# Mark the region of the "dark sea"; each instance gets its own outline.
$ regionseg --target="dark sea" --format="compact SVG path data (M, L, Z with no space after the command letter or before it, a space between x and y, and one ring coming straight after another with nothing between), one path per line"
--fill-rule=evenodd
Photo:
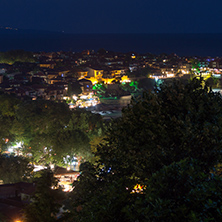
M33 31L10 31L0 30L0 51L6 51L14 49L21 49L29 51L44 51L48 52L53 51L67 51L80 52L87 49L96 51L101 48L112 51L121 52L151 53L155 54L168 53L166 54L175 53L180 56L207 56L218 57L222 56L222 34L69 34L53 32Z

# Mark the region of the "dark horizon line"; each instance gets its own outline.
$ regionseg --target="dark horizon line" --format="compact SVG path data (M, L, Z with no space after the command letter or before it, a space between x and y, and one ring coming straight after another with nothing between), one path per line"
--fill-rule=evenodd
M0 26L0 29L8 31L25 31L42 32L56 33L63 34L80 34L80 35L84 34L89 35L96 34L100 35L107 34L121 34L125 35L130 34L128 35L147 34L222 34L222 32L70 32L54 30L35 29L28 29L16 28L9 26ZM12 28L10 29L6 29L7 27Z

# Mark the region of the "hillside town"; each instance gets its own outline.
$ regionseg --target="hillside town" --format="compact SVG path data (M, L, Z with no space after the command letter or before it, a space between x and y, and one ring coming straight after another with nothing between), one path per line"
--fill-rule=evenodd
M222 59L209 57L181 57L175 54L166 54L154 55L149 53L145 54L139 54L134 52L124 53L111 52L101 49L96 52L87 50L80 53L68 52L25 52L21 50L16 50L0 54L0 103L1 138L0 151L2 164L0 170L4 176L0 177L0 207L6 216L10 215L13 219L17 217L22 218L21 209L25 209L26 205L31 203L34 193L43 191L45 186L38 188L35 181L40 171L49 173L53 172L53 177L57 179L57 184L50 185L49 189L57 192L72 193L75 182L80 175L80 164L89 161L95 164L94 154L97 148L103 141L107 127L112 120L122 116L122 109L131 102L131 98L141 94L145 91L151 92L154 88L162 83L176 79L187 81L195 76L202 77L212 88L220 90L222 85L221 79L222 67ZM142 193L144 187L136 183L132 193ZM61 206L56 215L57 220L65 212ZM25 161L22 170L17 164ZM63 200L56 197L58 202L63 206ZM18 171L18 177L15 178L15 166ZM126 121L131 121L129 116ZM9 172L6 176L5 172Z
M143 79L151 78L156 80L161 79L180 78L189 78L189 75L196 74L200 74L205 77L210 77L220 79L222 67L222 59L209 57L205 58L201 57L181 57L174 54L168 55L164 53L158 56L150 54L138 54L133 52L123 53L111 52L101 49L96 52L87 50L80 53L68 52L45 52L31 53L35 62L19 62L18 55L17 60L0 64L0 91L7 94L13 94L22 99L30 99L34 100L39 99L59 101L68 100L71 108L78 106L83 107L94 106L99 103L99 97L116 97L128 95L132 92L121 90L120 84L128 84L135 81L143 83ZM101 82L105 87L105 91L99 95L96 90ZM88 102L81 102L88 100Z

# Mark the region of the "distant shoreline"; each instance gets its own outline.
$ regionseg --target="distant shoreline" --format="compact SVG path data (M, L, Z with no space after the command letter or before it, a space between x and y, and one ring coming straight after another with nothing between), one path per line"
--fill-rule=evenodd
M55 51L67 51L80 52L87 49L96 51L101 48L111 51L120 52L150 53L155 54L167 53L168 54L175 53L181 56L201 56L205 57L207 56L218 57L222 56L222 34L144 34L75 34L55 32L42 32L27 30L28 31L14 30L8 30L0 29L0 51L6 51L16 49L22 49L28 51L44 51L48 52Z

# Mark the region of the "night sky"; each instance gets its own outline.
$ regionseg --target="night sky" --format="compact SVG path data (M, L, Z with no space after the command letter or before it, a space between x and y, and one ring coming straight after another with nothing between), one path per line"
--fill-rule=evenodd
M0 0L0 26L9 26L14 28L43 30L56 31L63 31L66 33L222 33L222 15L221 11L222 5L222 1L218 0L205 1L197 0L119 0L31 0Z

